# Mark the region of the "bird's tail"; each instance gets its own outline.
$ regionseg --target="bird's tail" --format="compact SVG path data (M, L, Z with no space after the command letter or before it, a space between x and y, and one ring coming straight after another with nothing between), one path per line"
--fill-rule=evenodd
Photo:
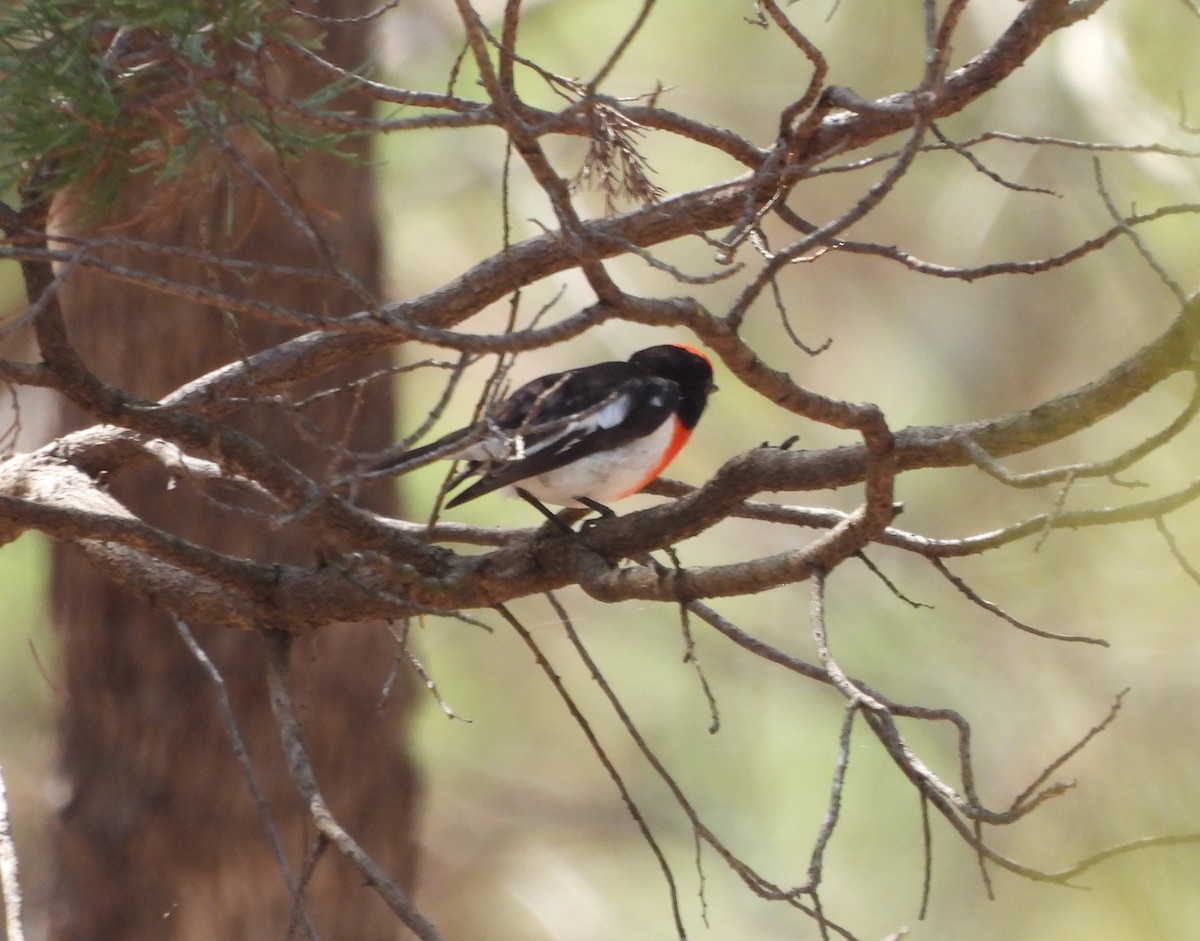
M374 462L365 464L360 468L361 476L368 478L400 475L437 460L471 457L470 450L476 446L488 429L481 424L453 432L429 444L395 454L389 454Z

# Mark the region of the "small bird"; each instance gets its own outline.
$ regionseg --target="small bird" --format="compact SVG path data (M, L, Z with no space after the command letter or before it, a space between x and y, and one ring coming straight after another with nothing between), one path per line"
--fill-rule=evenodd
M606 504L638 492L655 479L680 451L696 426L715 387L711 363L706 355L689 345L658 345L634 353L627 362L605 362L543 376L529 382L489 410L481 423L453 432L430 444L398 455L370 468L370 474L409 469L434 459L462 459L470 462L456 484L470 475L480 478L448 502L448 509L507 487L553 520L554 516L541 501L565 507L587 507L607 517L615 514Z

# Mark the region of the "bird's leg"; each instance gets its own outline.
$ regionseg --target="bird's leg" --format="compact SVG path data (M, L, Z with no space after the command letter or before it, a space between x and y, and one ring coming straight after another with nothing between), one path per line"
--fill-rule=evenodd
M573 534L571 527L567 524L528 491L518 486L513 489L517 495L537 510L552 524L563 532Z
M611 508L597 501L591 499L587 497L577 496L576 501L599 514L600 519L608 519L615 518L616 514ZM591 520L584 525L590 525L600 520Z

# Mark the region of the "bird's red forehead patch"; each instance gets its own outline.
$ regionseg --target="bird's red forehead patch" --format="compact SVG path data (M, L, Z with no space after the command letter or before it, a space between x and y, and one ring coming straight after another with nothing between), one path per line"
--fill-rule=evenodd
M701 358L707 362L711 362L709 358L704 352L697 348L688 344L678 343L673 344L673 346L691 353Z

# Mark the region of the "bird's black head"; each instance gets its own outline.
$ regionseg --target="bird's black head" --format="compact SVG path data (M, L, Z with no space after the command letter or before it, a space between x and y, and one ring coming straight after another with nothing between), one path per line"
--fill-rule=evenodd
M634 353L630 358L630 363L652 375L673 381L679 386L681 393L679 416L685 427L692 428L697 424L706 406L708 395L715 390L712 366L707 356L695 348L684 345L669 344L651 347Z

